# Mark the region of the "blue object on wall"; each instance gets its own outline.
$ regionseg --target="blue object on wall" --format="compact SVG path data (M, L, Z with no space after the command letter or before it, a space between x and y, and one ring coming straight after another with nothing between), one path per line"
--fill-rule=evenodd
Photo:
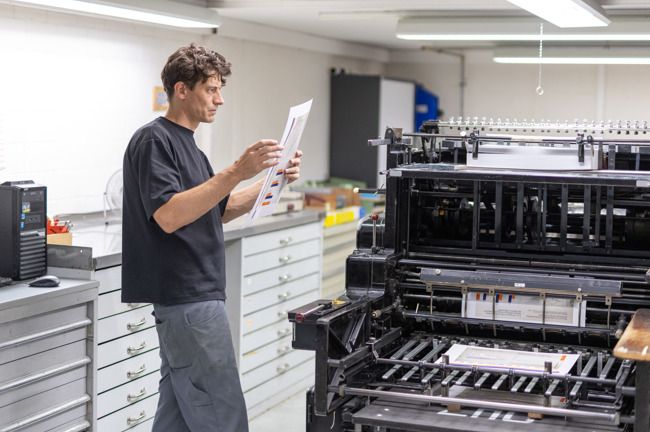
M438 97L434 94L426 89L421 84L416 84L415 93L415 124L414 131L418 131L424 120L433 120L437 119L438 109Z

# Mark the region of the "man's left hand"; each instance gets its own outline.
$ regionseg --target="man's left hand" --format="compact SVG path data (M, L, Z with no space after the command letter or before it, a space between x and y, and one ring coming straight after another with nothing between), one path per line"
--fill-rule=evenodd
M300 174L300 166L301 160L300 158L303 154L301 150L297 150L295 154L294 158L290 159L289 163L291 164L291 167L284 170L284 174L287 179L289 184L293 182L299 178Z

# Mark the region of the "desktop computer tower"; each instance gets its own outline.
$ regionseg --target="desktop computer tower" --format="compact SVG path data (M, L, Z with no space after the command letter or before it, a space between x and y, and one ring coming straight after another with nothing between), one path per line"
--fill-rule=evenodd
M45 274L47 270L46 205L46 187L29 180L25 181L10 181L0 184L0 276L10 277L15 280L22 280L37 277Z

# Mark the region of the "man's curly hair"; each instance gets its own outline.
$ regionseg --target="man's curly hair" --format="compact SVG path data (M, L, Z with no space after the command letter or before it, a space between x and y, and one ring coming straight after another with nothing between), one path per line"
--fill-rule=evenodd
M180 48L169 57L161 73L162 82L169 101L174 94L174 85L178 82L182 82L186 84L191 91L200 80L203 84L211 77L217 75L220 77L222 86L226 84L226 78L231 75L231 63L227 62L223 56L216 52L207 48L191 43L192 44Z

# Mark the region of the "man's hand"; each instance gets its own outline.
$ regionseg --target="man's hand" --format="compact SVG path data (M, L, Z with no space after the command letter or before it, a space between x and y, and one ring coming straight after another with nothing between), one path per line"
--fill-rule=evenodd
M300 158L303 154L301 150L297 150L294 158L290 159L289 163L291 164L291 168L285 168L284 175L287 179L289 184L293 182L299 178L300 174L300 168L299 166L301 162Z
M240 176L240 181L246 180L252 178L260 172L280 162L276 159L280 157L283 147L278 144L276 140L267 139L263 139L249 146L235 162L233 166L238 176Z

